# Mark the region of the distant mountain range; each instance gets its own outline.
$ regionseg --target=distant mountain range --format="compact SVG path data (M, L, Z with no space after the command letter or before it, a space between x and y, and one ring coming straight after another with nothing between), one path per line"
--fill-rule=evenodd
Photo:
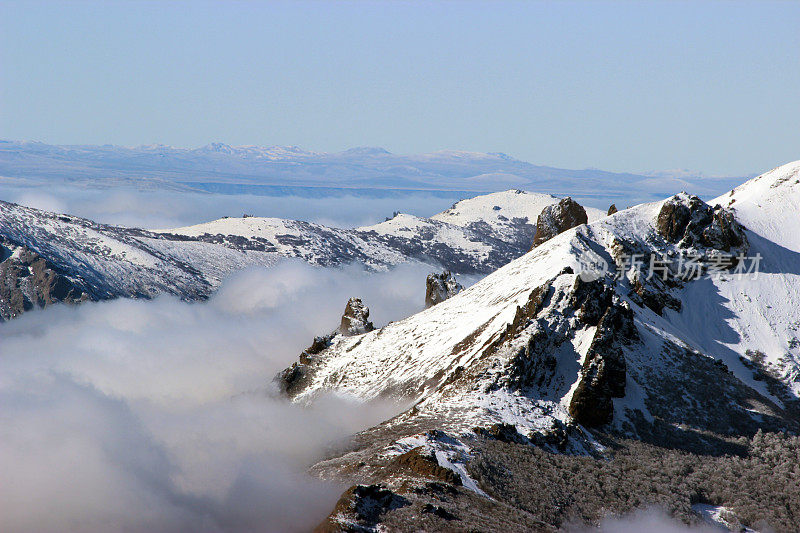
M94 187L121 186L234 194L332 196L348 194L386 196L419 192L435 195L459 194L464 197L514 188L562 196L571 195L588 206L605 207L610 203L626 206L665 197L677 190L691 190L702 197L713 198L743 181L742 177L716 178L687 175L685 171L648 175L609 172L595 169L571 170L536 165L499 153L481 153L449 150L415 155L398 155L381 148L361 147L335 153L310 152L295 146L231 146L218 142L194 149L155 145L134 147L104 146L60 146L34 142L0 141L0 177L13 178L5 183L30 186L52 183Z

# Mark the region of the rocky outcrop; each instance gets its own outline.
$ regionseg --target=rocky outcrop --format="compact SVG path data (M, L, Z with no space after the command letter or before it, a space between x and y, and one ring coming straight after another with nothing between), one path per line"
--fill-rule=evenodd
M452 275L450 271L444 271L440 274L432 273L427 276L426 283L425 308L429 308L453 296L463 290L463 286L458 283Z
M424 447L417 447L400 455L395 459L395 463L403 469L407 470L416 475L425 478L430 478L454 485L462 485L462 480L453 470L440 466L435 456L432 452L426 452Z
M569 413L579 423L588 427L597 427L609 423L613 416L613 398L620 398L625 395L626 375L626 364L621 345L639 338L633 320L633 312L627 303L616 301L607 307L599 322L593 339L585 358L580 374L579 382L569 404Z
M646 306L657 314L662 315L665 307L680 312L682 308L682 304L681 300L669 294L668 289L663 282L657 278L653 279L649 284L645 277L638 271L631 281L631 287L634 291L631 294L631 300L640 305ZM653 288L647 288L653 285L657 286Z
M614 214L618 212L618 210L615 204L611 204L608 210L607 215L609 216Z
M514 443L523 444L528 442L528 439L519 433L515 425L508 423L496 423L486 428L480 427L474 428L474 432L480 436L497 440L507 443Z
M577 317L584 325L591 326L597 326L613 302L615 290L601 279L590 281L583 281L580 277L576 277L571 291L569 306L574 309Z
M390 511L410 505L409 500L392 491L384 485L374 484L372 485L356 485L347 490L341 497L327 519L315 529L315 533L369 531L373 531L381 516Z
M294 397L310 384L318 361L318 356L330 346L337 335L352 336L366 333L375 329L373 323L369 321L369 308L363 304L360 298L353 297L349 299L342 317L339 328L328 334L315 337L311 345L300 354L299 360L276 375L274 381L280 393L290 397Z
M331 345L332 339L336 336L336 331L326 335L316 336L311 345L300 354L299 361L294 363L288 368L283 370L274 378L280 392L290 397L294 396L298 393L310 383L312 377L314 358Z
M280 372L274 379L274 381L280 393L289 397L294 397L310 383L312 375L312 369L308 362L295 362L289 367Z
M0 235L0 320L8 320L34 308L42 308L58 303L74 304L90 299L90 296L48 261L26 246L20 245Z
M373 323L368 320L369 316L369 308L358 298L354 297L349 299L342 317L338 332L345 336L352 336L362 334L371 331L375 329Z
M663 204L656 221L656 231L669 242L677 244L684 248L708 248L732 254L747 252L748 242L743 227L735 220L733 213L718 205L713 208L695 196L682 193L669 199Z
M537 227L532 247L535 247L563 232L579 225L588 223L588 217L584 208L569 197L560 200L557 204L549 205L542 210L537 220Z

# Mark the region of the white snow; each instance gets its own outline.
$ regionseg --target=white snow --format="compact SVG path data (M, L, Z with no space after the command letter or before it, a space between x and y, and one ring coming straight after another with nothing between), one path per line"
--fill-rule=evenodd
M499 234L503 234L515 219L526 219L529 224L535 225L539 215L546 206L556 203L561 199L548 194L542 194L513 189L505 191L483 195L457 202L454 206L430 218L441 221L456 225L463 226L479 221L487 223ZM601 210L589 207L585 207L589 222L593 222L607 215Z
M742 533L758 533L754 530L740 525L737 519L734 523L730 518L735 518L731 510L723 506L716 506L708 504L697 503L692 505L692 510L698 514L709 524L717 527L721 531L730 531L735 528Z
M434 455L439 466L449 469L459 475L464 487L482 496L490 498L469 475L465 466L472 457L470 448L460 440L449 435L443 434L434 435L428 434L416 434L396 440L386 451L385 456L389 457L402 454L415 448L422 448L425 453Z

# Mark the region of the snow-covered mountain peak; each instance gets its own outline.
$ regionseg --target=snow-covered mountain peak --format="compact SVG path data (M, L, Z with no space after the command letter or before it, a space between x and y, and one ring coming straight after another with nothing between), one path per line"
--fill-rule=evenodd
M230 235L246 237L265 237L274 236L275 231L285 230L288 220L272 217L242 216L244 217L225 217L208 222L177 228L155 230L160 233L167 233L191 236L197 236L206 234L215 235Z
M432 217L433 219L462 225L468 221L482 220L490 224L497 221L507 222L516 218L527 218L534 222L544 207L558 202L560 198L547 194L543 194L516 189L508 190L479 196L459 201L450 208ZM585 208L590 222L606 216L601 210L589 207Z
M526 227L531 230L530 235L526 237L531 243L535 234L535 226L538 217L544 208L558 202L559 198L551 195L536 193L515 189L511 189L459 201L450 208L432 217L435 220L461 226L466 226L479 231L489 231L497 235L511 235L519 231L519 228ZM605 216L602 211L592 208L585 208L590 221L596 220Z
M198 152L213 152L227 154L232 154L236 153L233 147L227 144L220 142L213 142L197 149Z
M795 252L800 252L800 161L796 161L778 167L750 180L712 201L732 210L738 219L751 231L766 239Z
M343 151L339 153L339 155L346 156L370 156L391 155L391 152L381 147L361 146L363 147L354 147Z
M221 142L214 142L191 151L198 155L221 155L253 160L258 160L277 161L294 158L304 158L310 156L319 154L305 150L297 146L268 146L268 147L253 145L232 146Z

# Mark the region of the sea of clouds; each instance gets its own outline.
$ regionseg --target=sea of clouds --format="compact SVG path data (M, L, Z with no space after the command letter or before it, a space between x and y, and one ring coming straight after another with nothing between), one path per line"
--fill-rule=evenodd
M152 229L167 229L206 222L226 216L238 217L245 213L257 216L296 219L337 227L349 228L382 222L396 211L426 217L442 211L462 198L456 194L440 196L418 193L397 193L390 197L371 197L352 195L324 197L234 195L207 193L191 193L118 187L105 189L58 185L46 187L21 187L0 183L0 199L43 210L74 215L103 223Z
M404 406L388 403L359 403L347 398L326 397L305 408L277 397L272 380L276 373L291 364L315 336L335 329L349 296L360 296L371 309L376 326L411 314L423 308L426 267L405 265L389 273L368 274L359 268L323 269L288 260L274 268L248 270L232 276L207 303L186 303L165 295L154 300L120 300L33 311L0 327L0 531L300 531L310 529L328 513L344 487L310 478L304 471L332 445L400 411Z

